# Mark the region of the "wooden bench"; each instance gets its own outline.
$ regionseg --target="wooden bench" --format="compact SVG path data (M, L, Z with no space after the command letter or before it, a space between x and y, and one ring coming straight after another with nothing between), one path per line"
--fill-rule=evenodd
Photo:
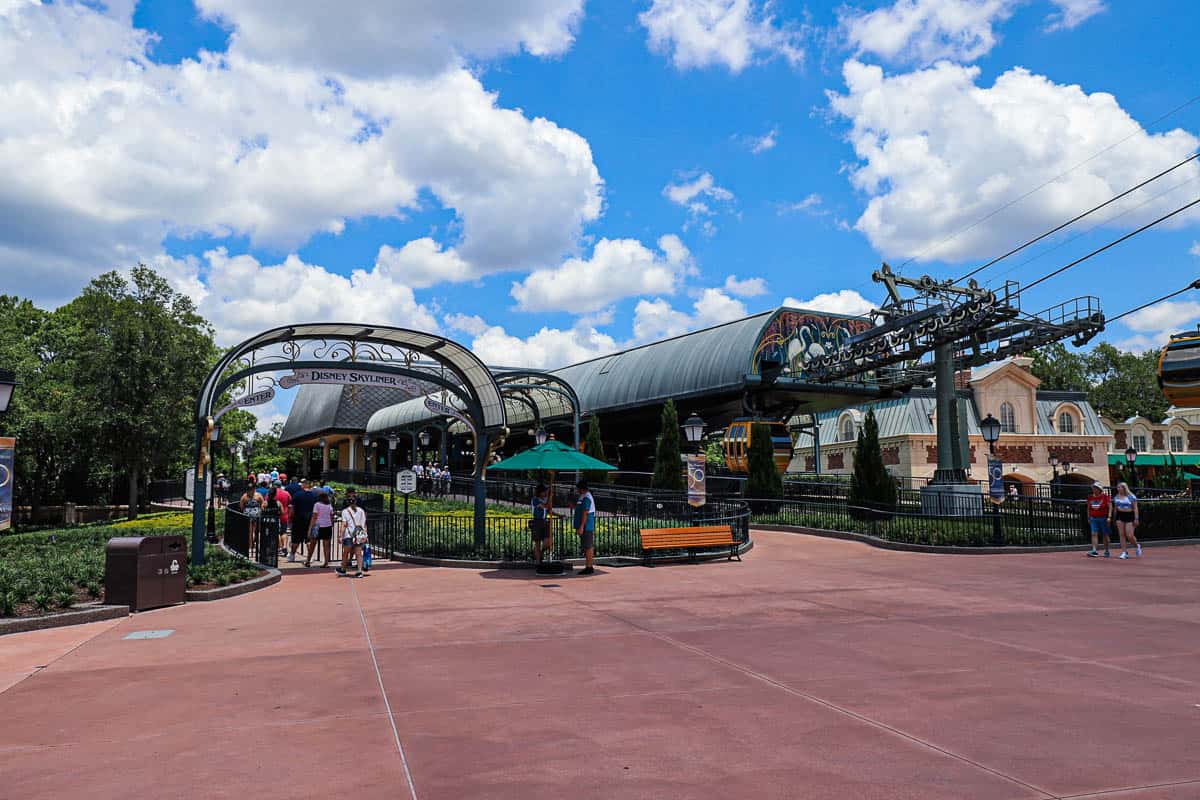
M741 560L737 550L737 545L730 526L726 525L706 526L648 529L641 529L640 533L644 562L648 566L652 566L652 553L657 550L687 550L690 558L694 561L697 549L728 546L730 550L728 558Z

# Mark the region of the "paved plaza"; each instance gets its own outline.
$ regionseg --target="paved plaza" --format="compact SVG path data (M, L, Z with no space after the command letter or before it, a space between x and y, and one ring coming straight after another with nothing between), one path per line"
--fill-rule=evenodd
M1102 797L1144 800L1200 796L1200 548L1150 548L1142 561L1091 560L1081 554L944 556L885 551L854 543L761 531L744 562L602 570L591 579L384 564L362 581L315 572L291 573L276 587L237 598L143 613L122 621L3 637L0 653L0 798L47 798L465 798L972 798ZM173 630L163 638L127 639L132 632Z

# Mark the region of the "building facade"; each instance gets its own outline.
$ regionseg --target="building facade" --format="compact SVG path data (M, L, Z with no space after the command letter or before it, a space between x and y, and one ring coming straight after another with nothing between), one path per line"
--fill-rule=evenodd
M971 480L985 480L989 447L980 433L979 421L990 414L1001 422L1001 436L996 445L996 456L1005 464L1005 480L1016 485L1024 494L1033 492L1032 484L1058 481L1083 484L1109 481L1108 461L1113 434L1080 392L1040 391L1040 381L1030 370L1031 358L1015 358L982 368L957 374L960 408L965 411ZM880 445L885 465L894 476L911 479L911 485L921 485L933 476L938 460L935 395L933 388L917 388L902 397L867 403L817 415L819 446L815 447L811 433L799 436L789 472L852 474L855 445L868 408L873 409L879 426Z
M1112 432L1108 459L1113 480L1128 479L1127 452L1130 448L1136 451L1135 465L1140 483L1154 483L1164 471L1174 465L1181 467L1193 475L1200 474L1200 409L1187 409L1171 408L1166 418L1157 422L1139 414L1120 422L1103 419Z

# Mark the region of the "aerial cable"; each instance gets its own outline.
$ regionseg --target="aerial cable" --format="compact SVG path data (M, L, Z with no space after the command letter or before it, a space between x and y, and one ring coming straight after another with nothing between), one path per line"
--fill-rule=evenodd
M1200 289L1200 279L1198 279L1176 291L1150 301L1110 318L1106 318L1105 323L1106 325L1121 319L1156 304L1173 298L1191 290L1196 290Z
M1036 286L1097 255L1195 206L1200 204L1200 196L1193 201L1138 228L1071 262L1050 272L1034 281L1022 287L1016 294L1021 294Z
M1132 138L1142 132L1148 132L1159 123L1200 100L1200 95L1196 95L1150 122L1145 126L1138 126L1130 134L1099 151L1086 159L1077 163L1071 167L1012 200L965 227L931 245L924 248L895 268L897 272L931 250L937 249L1001 212L1023 200Z
M1052 246L1048 247L1040 252L992 276L988 281L989 285L1009 274L1048 255L1105 226L1144 207L1181 188L1200 179L1200 173L1190 178L1184 180L1157 194L1150 196L1141 202L1107 218L1084 230L1071 236Z
M1142 188L1148 184L1160 178L1200 157L1200 150L1165 170L1112 197L1108 200L1037 236L963 275L952 282L959 283L971 277L1005 259L1062 230L1067 227Z

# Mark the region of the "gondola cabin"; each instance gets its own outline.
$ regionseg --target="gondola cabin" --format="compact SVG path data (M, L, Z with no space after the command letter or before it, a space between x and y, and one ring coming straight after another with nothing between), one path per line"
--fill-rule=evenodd
M1158 367L1158 382L1167 400L1173 405L1179 407L1200 407L1200 331L1191 331L1173 335L1160 355Z
M724 447L726 466L733 473L748 474L748 460L753 426L760 425L768 427L770 431L775 464L781 474L786 471L792 457L793 444L785 424L781 422L750 419L739 419L731 423L725 432Z

